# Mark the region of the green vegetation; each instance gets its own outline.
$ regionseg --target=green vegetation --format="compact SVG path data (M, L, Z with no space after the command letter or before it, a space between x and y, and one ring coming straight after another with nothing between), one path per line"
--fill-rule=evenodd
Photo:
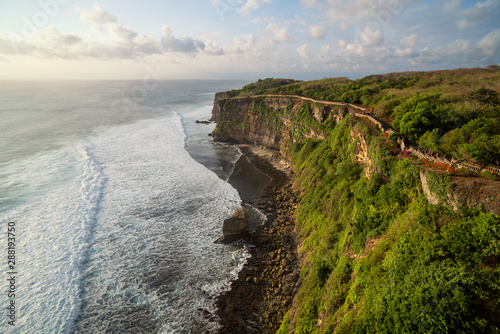
M352 121L348 116L337 125L331 117L320 124L312 115L322 106L312 103L305 103L297 107L292 103L282 111L266 107L266 97L255 99L252 112L266 118L265 125L272 130L283 130L283 117L292 121L286 151L293 163L297 178L295 185L301 196L296 215L305 263L300 274L301 284L291 309L286 314L278 333L500 333L500 217L475 209L453 210L443 204L452 185L449 175L426 172L429 188L439 197L440 205L430 205L423 194L420 177L420 167L407 159L393 157L389 144L396 135L383 138L361 121L354 125L356 133L364 133L374 172L367 179L363 165L356 162L357 139L351 139ZM286 94L301 95L317 99L361 103L375 108L375 114L421 147L437 153L469 158L477 162L500 164L500 110L499 106L500 74L498 67L431 72L413 72L372 76L354 81L344 78L328 79L306 82L290 82L267 79L232 92L232 96L255 94ZM319 139L304 135L311 129L324 135ZM484 177L496 179L489 171Z
M383 75L375 75L355 80L344 78L331 78L320 80L302 82L283 79L266 79L246 86L241 90L231 92L231 96L277 94L299 95L316 99L359 104L369 107L373 107L375 116L390 124L401 134L413 139L416 145L429 150L457 158L466 158L481 164L500 164L500 71L497 66L490 66L486 69L475 68L445 71L391 73Z
M364 177L363 169L350 158L354 148L350 140L348 119L329 131L324 141L306 140L302 143L293 144L293 159L298 175L297 185L303 194L297 212L297 224L302 236L307 263L302 270L302 284L295 305L279 333L293 330L297 333L485 333L499 331L500 256L500 218L478 211L454 212L444 206L428 204L422 193L418 167L405 160L386 158L377 160L380 172L368 179ZM451 186L448 175L428 173L429 186L442 200ZM376 138L372 138L370 145L378 145Z
M427 171L425 172L429 189L431 192L435 193L438 198L442 202L447 199L447 192L452 189L453 185L452 185L450 176L446 174L441 174Z
M253 101L252 106L252 111L256 114L258 114L259 118L264 119L267 127L272 130L279 131L282 126L282 119L283 111L274 109L270 107L266 106L266 97L261 97L263 98L258 98Z

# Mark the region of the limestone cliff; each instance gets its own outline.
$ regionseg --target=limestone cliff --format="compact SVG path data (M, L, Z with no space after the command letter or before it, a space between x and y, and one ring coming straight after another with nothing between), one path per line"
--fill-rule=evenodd
M352 105L337 105L333 102L315 100L293 96L233 96L239 93L218 93L215 98L212 120L218 123L212 135L216 141L255 144L280 151L284 160L296 162L296 178L292 189L300 193L300 199L290 211L299 239L299 247L307 257L298 260L303 269L297 281L285 273L286 260L278 257L274 267L269 260L276 253L264 251L266 270L281 278L279 285L267 284L263 289L254 273L244 279L268 298L277 302L282 295L295 296L291 305L282 302L283 308L270 317L242 322L243 326L265 324L275 332L281 322L280 334L317 331L330 332L339 329L363 332L375 325L390 301L393 313L383 315L391 322L401 318L407 324L414 318L413 308L399 309L402 300L409 305L416 300L417 312L433 320L434 310L429 311L427 299L423 299L419 291L437 291L437 295L427 296L440 303L443 295L446 305L451 305L447 288L438 284L450 281L447 277L439 281L433 276L443 272L459 282L475 285L456 288L458 304L465 300L464 290L471 303L451 310L444 308L439 314L450 315L447 326L455 323L457 311L463 319L479 319L483 310L490 308L496 311L486 315L495 326L499 307L492 304L490 296L480 301L475 278L461 281L464 273L476 274L476 262L467 259L485 257L479 265L488 267L489 273L498 273L498 251L492 246L496 253L476 252L492 239L491 245L498 245L498 218L478 211L472 213L458 210L461 206L483 207L486 212L500 214L500 182L477 177L452 177L442 170L424 166L406 154L394 155L398 148L390 135L391 130L371 117L352 110ZM497 296L499 291L491 289L499 277L492 277L490 286L485 284L485 295ZM291 225L278 236L289 245ZM425 203L422 192L430 204L445 204L457 210L453 212ZM464 233L469 227L476 229L473 239ZM443 236L437 227L448 223ZM232 314L234 309L224 306L224 312ZM392 284L399 290L380 288ZM462 258L468 260L457 267L456 262ZM460 216L460 224L450 224L456 218ZM277 219L270 226L280 226L281 221ZM387 330L383 321L379 331ZM469 317L468 311L480 310ZM477 240L476 235L485 236Z
M300 128L302 138L310 138L323 139L324 132L315 126L301 126L295 121L302 105L309 104L310 108L310 115L319 126L329 118L334 117L338 120L342 119L347 112L342 108L334 108L325 105L309 103L303 100L291 97L270 97L256 96L231 97L226 93L217 93L215 97L211 120L217 122L217 126L213 134L214 140L219 141L260 145L277 150L284 150L288 140L295 141L291 134Z
M305 99L289 96L247 96L231 97L229 92L216 93L211 120L217 122L217 126L213 134L214 140L223 142L242 143L249 143L280 151L283 159L289 162L290 158L287 153L288 143L298 140L294 133L300 132L300 140L307 138L324 139L324 131L320 127L330 118L339 123L348 113L353 116L351 120L351 139L356 145L355 159L359 163L364 165L365 175L368 179L377 169L377 164L369 152L369 141L364 131L355 130L357 114L348 108L310 102ZM462 206L476 207L481 206L488 212L500 214L500 187L499 182L491 181L481 178L453 177L453 189L446 191L446 200L441 201L456 210ZM441 202L429 188L425 172L421 172L421 180L424 193L430 204L436 204ZM298 118L304 104L309 104L308 112L313 124L301 125Z
M494 181L479 177L449 177L449 187L446 189L440 189L428 178L436 175L433 172L421 170L420 175L424 194L430 204L436 204L443 203L454 210L458 210L464 206L472 208L482 207L485 212L500 215L500 182Z

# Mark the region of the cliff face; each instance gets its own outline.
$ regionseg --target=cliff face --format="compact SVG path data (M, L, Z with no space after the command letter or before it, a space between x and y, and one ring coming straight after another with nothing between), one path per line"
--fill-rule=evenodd
M299 99L288 97L245 97L231 98L225 93L216 93L211 120L217 122L217 126L213 134L214 140L238 143L247 143L264 146L268 148L283 151L288 141L294 140L291 134L300 127L303 138L313 138L320 139L324 138L324 133L316 127L299 126L294 121L301 108L306 102ZM337 112L328 106L312 105L310 113L315 122L319 125L329 118L334 117L341 120L347 111Z
M307 255L300 262L303 267L289 312L275 320L282 323L279 333L316 332L383 332L388 330L387 323L393 324L392 331L415 332L446 325L450 332L460 332L463 324L473 332L482 332L482 322L494 330L500 329L498 294L500 243L500 218L483 212L461 212L460 206L483 207L484 211L498 215L500 211L500 182L468 177L453 177L434 171L421 171L424 167L405 157L392 155L396 145L378 130L382 126L356 114L344 119L349 110L299 98L280 96L231 97L223 93L216 95L212 118L218 124L213 134L214 140L255 144L278 150L286 160L299 167L294 187L301 195L295 214L295 227L301 239L301 252ZM442 203L454 208L455 212L433 205ZM446 306L436 309L428 307L429 303ZM416 317L429 322L412 323ZM488 278L477 269L485 267ZM475 283L484 279L488 282L480 286ZM471 276L464 280L463 272Z
M429 174L421 169L420 174L423 192L426 198L430 204L438 204L442 202L452 209L456 211L465 206L472 208L482 207L485 212L500 215L500 187L499 182L477 177L454 177L450 178L450 188L442 191L442 198L438 195L439 190L434 189L429 180Z
M213 134L214 140L219 141L226 141L240 143L249 143L261 145L274 149L280 149L284 133L279 129L268 126L268 119L261 114L253 107L255 99L248 97L246 98L228 99L223 95L216 97L212 119L217 122L217 127ZM286 101L274 101L273 105L277 109L284 109L287 105ZM267 106L270 101L265 101ZM286 120L280 119L281 123Z

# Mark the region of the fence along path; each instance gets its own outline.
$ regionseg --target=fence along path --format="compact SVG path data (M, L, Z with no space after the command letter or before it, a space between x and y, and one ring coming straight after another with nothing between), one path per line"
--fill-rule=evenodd
M423 152L419 149L412 146L407 146L402 138L398 138L398 142L400 145L402 151L408 151L422 159L426 159L433 162L448 165L449 168L455 168L466 169L478 173L487 171L500 176L500 167L492 165L488 165L484 167L475 163L461 159L457 160L453 158L450 160L445 157L441 157ZM245 98L252 97L250 98L263 97L283 97L294 98L315 103L326 105L342 106L351 108L363 112L361 113L351 113L352 116L359 118L364 118L377 125L382 133L390 134L391 133L396 133L396 131L390 127L385 125L372 116L365 114L373 110L370 108L365 108L349 103L321 100L296 95L276 94L265 95L241 96L235 98Z

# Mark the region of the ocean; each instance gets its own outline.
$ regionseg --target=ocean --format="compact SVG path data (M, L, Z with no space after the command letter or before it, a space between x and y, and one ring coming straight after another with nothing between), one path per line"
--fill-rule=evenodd
M240 206L242 200L238 192L228 181L241 154L235 147L213 143L208 135L215 125L195 124L196 119L209 119L215 92L239 88L245 83L234 81L190 81L148 82L135 81L83 82L0 82L0 216L2 263L0 333L185 333L214 331L218 325L206 315L213 312L213 296L225 289L249 256L244 245L219 245L212 242L221 236L222 222Z

